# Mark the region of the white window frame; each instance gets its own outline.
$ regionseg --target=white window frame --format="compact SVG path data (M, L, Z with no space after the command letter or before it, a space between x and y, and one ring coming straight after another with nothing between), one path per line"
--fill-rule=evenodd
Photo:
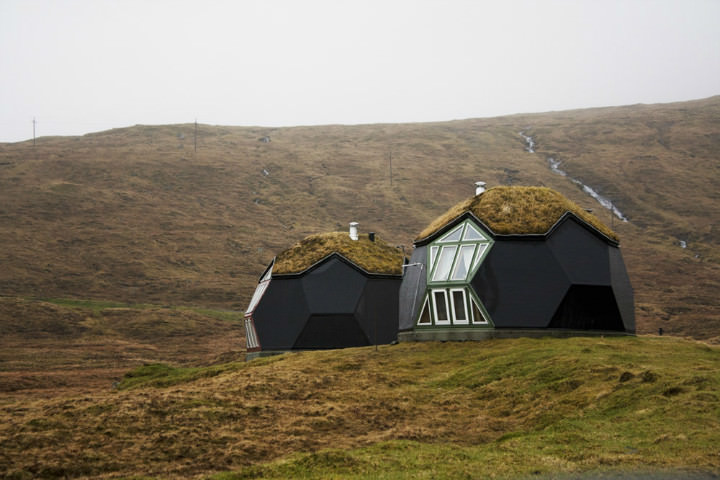
M432 282L447 282L451 274L454 267L459 248L459 244L451 244L449 245L443 245L437 256L435 267L432 273ZM443 259L447 259L449 256L449 263L446 270L441 278L438 278L439 273L443 270L439 270Z
M489 322L480 304L473 298L472 294L470 294L469 302L472 302L468 306L470 311L470 315L471 321L473 325L489 325ZM473 304L477 309L479 313L480 311L481 319L476 321L473 306Z
M452 319L452 323L456 325L469 325L471 321L471 314L468 310L468 296L465 288L450 288L449 291L449 296L451 301ZM463 298L463 303L465 320L459 320L457 314L455 302L454 292L460 292Z
M432 315L430 311L430 296L426 295L424 300L423 305L420 311L420 314L417 320L417 326L433 326L433 319ZM428 314L429 323L422 322L422 317L426 310Z
M483 234L482 229L478 227L470 220L465 220L463 224L455 227L438 240L434 241L428 248L428 284L463 284L468 282L469 278L477 269L488 253L494 242L488 237ZM464 257L461 253L472 246L473 248L466 274L463 278L457 278L457 268ZM449 270L444 269L440 270L441 262L452 250L452 257L450 261ZM466 239L467 233L470 228L481 238ZM447 237L459 234L459 239L447 240Z
M447 281L455 282L466 281L468 276L473 270L475 257L478 250L478 244L466 243L464 244L459 244L455 256L451 272L448 276ZM455 278L459 267L462 263L463 259L462 251L472 248L466 270L465 275L460 278Z
M451 325L452 321L449 302L448 299L447 290L443 288L444 289L432 289L431 292L434 320L434 325ZM440 320L438 314L436 298L436 293L442 293L445 300L445 311L447 320Z
M253 349L260 348L260 345L258 341L254 326L254 323L251 317L246 317L245 320L246 342L246 348Z

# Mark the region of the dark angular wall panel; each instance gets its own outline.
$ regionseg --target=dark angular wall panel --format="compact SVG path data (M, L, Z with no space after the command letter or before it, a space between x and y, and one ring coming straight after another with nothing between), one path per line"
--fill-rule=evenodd
M625 266L620 249L618 248L610 248L609 251L611 279L612 279L612 288L617 302L618 308L621 314L626 331L634 333L636 329L635 322L634 308L633 291Z
M496 328L546 328L571 284L544 240L504 240L496 242L471 282L473 287L490 315Z
M326 349L369 345L370 343L358 324L353 314L341 314L319 315L311 315L293 347L296 349Z
M330 259L301 277L303 287L308 307L313 314L325 314L354 313L365 286L366 277L358 271L337 258Z
M399 331L411 330L414 326L415 319L422 305L427 284L427 246L422 246L415 249L412 254L409 265L403 268L404 272L401 286L399 292ZM422 267L415 264L421 263Z
M386 344L397 340L398 322L398 297L400 282L394 279L380 279L370 278L367 282L364 292L355 315L361 328L371 344Z
M292 279L272 278L267 290L253 313L254 322L259 341L263 350L283 350L291 348L297 337L303 329L310 314L305 298L301 283L298 279Z
M602 241L594 234L580 224L572 217L568 217L550 236L546 242L550 248L559 264L565 272L569 280L573 284L600 285L610 285L611 280L610 276L609 255L608 250L613 247Z

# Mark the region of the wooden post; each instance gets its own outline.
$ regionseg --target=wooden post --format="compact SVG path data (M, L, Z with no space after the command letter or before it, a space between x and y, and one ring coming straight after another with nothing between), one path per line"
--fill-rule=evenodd
M391 188L393 184L392 173L392 150L390 150L389 153L389 167L390 183Z

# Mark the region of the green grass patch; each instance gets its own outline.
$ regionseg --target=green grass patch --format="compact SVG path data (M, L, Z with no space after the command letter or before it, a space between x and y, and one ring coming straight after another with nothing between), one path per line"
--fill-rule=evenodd
M91 310L94 314L98 314L103 310L111 308L120 308L141 309L158 308L158 306L149 304L130 304L121 302L105 300L79 299L57 298L41 298L37 300L61 306L86 310Z
M573 475L585 474L592 478L614 478L618 475L627 475L641 474L649 478L659 474L662 478L692 478L693 473L685 469L679 470L663 464L642 464L634 448L622 447L614 450L574 443L578 440L572 436L560 439L536 438L525 436L513 444L494 442L483 445L467 446L399 440L384 442L363 448L347 450L330 449L311 453L293 455L287 458L261 465L249 466L233 472L224 472L206 477L210 480L283 479L291 478L314 479L368 479L389 480L412 479L475 479L578 478ZM569 442L559 449L548 441ZM597 449L587 459L589 447ZM575 447L579 454L570 454ZM637 458L628 465L627 459ZM710 476L712 471L704 470Z
M166 387L189 382L199 379L213 377L225 373L239 370L245 367L244 362L232 362L226 364L203 367L176 367L160 363L147 364L136 368L126 373L123 378L118 384L117 388L121 390L130 389L141 387Z
M240 322L243 318L245 312L241 312L222 310L217 310L205 308L197 307L174 307L172 308L190 310L197 313L224 321L229 322Z

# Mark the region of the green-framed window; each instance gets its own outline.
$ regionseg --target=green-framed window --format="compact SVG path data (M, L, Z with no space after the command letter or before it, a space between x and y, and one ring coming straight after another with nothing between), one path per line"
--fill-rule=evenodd
M493 327L489 315L470 288L466 287L447 287L445 288L433 288L429 289L424 299L417 323L417 327L445 327L454 326L477 327Z
M479 228L471 221L467 220L456 227L431 244L428 249L428 283L467 283L488 253L493 243L492 239L483 234Z
M469 284L472 278L492 247L494 241L487 235L471 220L467 220L453 228L428 246L427 291L416 323L417 327L446 327L450 326L483 327L493 326L489 315Z

